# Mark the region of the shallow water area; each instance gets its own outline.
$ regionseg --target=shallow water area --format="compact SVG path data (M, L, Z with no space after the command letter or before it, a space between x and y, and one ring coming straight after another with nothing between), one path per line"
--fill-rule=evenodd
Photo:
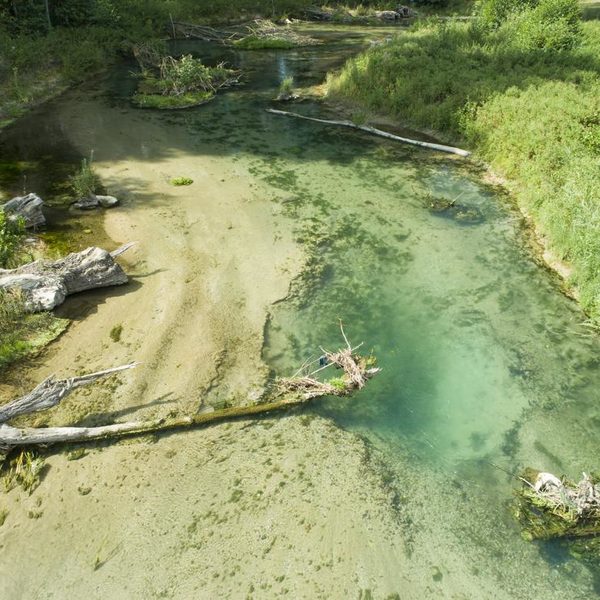
M259 394L272 375L288 375L308 358L341 345L339 318L351 340L373 350L383 372L353 398L326 400L293 415L94 447L78 461L54 452L41 486L29 497L15 489L7 496L8 516L1 530L0 596L10 598L112 597L187 598L446 598L559 599L597 596L594 573L567 555L562 546L524 542L508 511L516 472L527 466L574 476L597 465L599 345L576 306L562 295L555 277L537 265L526 245L521 219L506 198L458 160L348 131L266 114L281 81L292 74L298 86L312 85L370 38L386 37L392 29L310 28L329 43L291 51L233 52L194 42L178 42L176 49L214 61L225 60L247 73L245 84L196 109L168 113L133 109L127 101L136 84L129 63L52 104L41 118L57 122L71 161L94 150L97 169L110 190L123 197L123 207L106 213L105 226L114 243L141 240L128 266L132 285L86 299L96 307L28 370L26 379L10 385L26 387L52 370L85 369L138 358L146 365L105 391L95 391L53 412L47 422L88 424L196 411L201 403L243 402ZM471 223L428 209L428 196L456 201L481 217ZM290 109L318 116L325 113L319 105L305 102ZM183 190L169 185L172 176L189 176L195 183ZM107 330L122 322L123 342L111 343ZM36 570L23 569L22 556L36 554ZM31 162L39 151L27 145L18 159Z

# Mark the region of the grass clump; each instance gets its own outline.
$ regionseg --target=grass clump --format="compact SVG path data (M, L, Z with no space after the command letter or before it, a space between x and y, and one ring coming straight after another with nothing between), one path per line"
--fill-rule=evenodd
M16 219L11 218L0 209L0 268L9 268L14 266L18 261L25 233L24 221L20 218Z
M22 486L22 489L30 494L37 488L40 482L40 476L45 466L45 462L43 458L30 451L22 451L16 458L11 461L10 466L3 479L5 490L9 491L18 485Z
M38 350L60 335L67 328L68 320L55 317L52 313L46 312L31 314L26 311L22 294L17 290L0 290L0 370L16 360L34 352Z
M79 170L71 176L69 180L70 186L76 197L80 198L84 198L94 194L101 190L101 183L99 178L92 168L92 159L88 160L83 158Z
M521 208L530 216L556 256L569 262L574 269L570 283L578 288L582 305L594 318L600 318L600 170L600 121L598 103L600 89L600 23L580 21L578 3L574 0L533 0L525 2L484 0L481 17L470 22L429 22L349 61L338 75L329 78L329 96L348 100L364 109L390 114L415 127L435 130L454 140L460 139L507 179Z
M190 178L186 177L178 177L170 179L170 184L174 186L187 186L191 185L194 181Z

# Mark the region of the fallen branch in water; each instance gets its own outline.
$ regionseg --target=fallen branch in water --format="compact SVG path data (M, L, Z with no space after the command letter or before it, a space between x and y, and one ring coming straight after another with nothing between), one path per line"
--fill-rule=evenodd
M368 126L356 124L350 121L342 120L321 119L307 116L296 113L268 108L266 111L273 114L292 117L316 122L329 125L342 126L359 130L375 135L396 141L425 148L458 155L465 157L470 156L470 152L459 148L433 143L416 140L399 136Z
M120 423L94 427L77 427L19 428L7 425L6 421L20 415L32 413L55 406L75 389L116 373L136 367L137 362L86 375L63 380L48 378L27 395L0 408L0 448L8 449L21 446L82 442L94 440L118 438L127 435L167 431L263 414L278 410L284 410L301 405L312 399L328 395L343 396L363 387L367 380L379 372L372 357L363 357L355 352L358 347L352 348L348 343L347 348L334 352L325 352L326 366L337 366L344 370L344 377L320 383L314 376L320 369L307 376L277 380L276 393L271 401L253 405L227 408L189 416Z

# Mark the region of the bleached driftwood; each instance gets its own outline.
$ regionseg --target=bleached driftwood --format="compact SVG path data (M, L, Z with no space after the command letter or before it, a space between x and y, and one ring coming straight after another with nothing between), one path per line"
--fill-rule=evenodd
M539 472L533 487L538 498L561 511L574 513L577 519L592 516L596 517L600 516L600 483L595 483L589 475L584 472L582 479L576 484L567 484L557 477L549 473Z
M26 228L34 228L45 224L46 220L42 211L43 200L35 193L30 193L24 196L18 196L3 204L0 208L9 218L22 218Z
M375 135L396 141L416 146L458 155L464 157L470 156L470 152L459 148L433 143L416 140L395 135L369 126L356 124L351 121L343 120L320 119L303 115L297 113L268 108L267 112L274 114L302 119L329 125L341 126L360 130Z
M346 395L364 386L367 380L378 372L378 368L368 367L370 360L362 357L348 344L347 348L334 353L326 353L330 360L327 366L336 365L344 370L343 386L319 382L313 377L296 377L279 380L275 395L272 400L252 405L208 411L189 416L119 423L95 427L76 427L20 428L7 425L7 421L17 416L42 410L58 405L72 390L118 372L135 367L137 363L130 364L83 376L62 380L48 378L27 395L0 408L0 448L8 449L23 446L80 442L121 437L125 435L160 432L258 415L299 406L315 398L327 395Z
M0 268L0 289L19 290L23 295L26 309L32 312L50 310L62 303L67 295L90 289L123 284L128 281L128 276L114 259L132 246L131 242L110 253L98 247L91 247L79 252L70 254L56 261L38 260L15 269L5 270Z
M292 378L282 378L276 381L281 394L290 393L299 394L304 401L321 396L329 395L342 396L347 395L358 389L362 389L368 380L379 372L379 368L375 367L373 358L360 355L356 351L362 344L352 347L345 334L342 323L340 321L340 329L346 343L346 348L333 352L320 348L323 353L315 362L306 364ZM321 381L314 376L332 366L343 370L343 375L333 380ZM318 361L321 366L312 372L308 372L308 367Z
M53 375L45 379L28 394L3 406L0 406L0 423L4 423L18 416L45 410L57 405L74 390L121 371L127 370L135 367L138 363L132 363L126 365L72 378L61 380L55 379Z

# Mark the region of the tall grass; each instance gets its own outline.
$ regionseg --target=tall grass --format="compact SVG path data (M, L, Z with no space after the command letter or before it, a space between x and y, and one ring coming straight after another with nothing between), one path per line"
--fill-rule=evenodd
M341 72L328 80L329 95L380 112L387 113L418 128L433 129L455 140L461 139L497 170L506 176L519 204L529 215L556 255L569 261L573 268L572 283L578 287L584 309L600 319L600 126L600 22L576 23L569 33L572 37L569 43L559 36L555 45L523 45L514 32L519 19L509 19L492 29L478 20L472 23L429 23L382 46L373 48L347 63Z

